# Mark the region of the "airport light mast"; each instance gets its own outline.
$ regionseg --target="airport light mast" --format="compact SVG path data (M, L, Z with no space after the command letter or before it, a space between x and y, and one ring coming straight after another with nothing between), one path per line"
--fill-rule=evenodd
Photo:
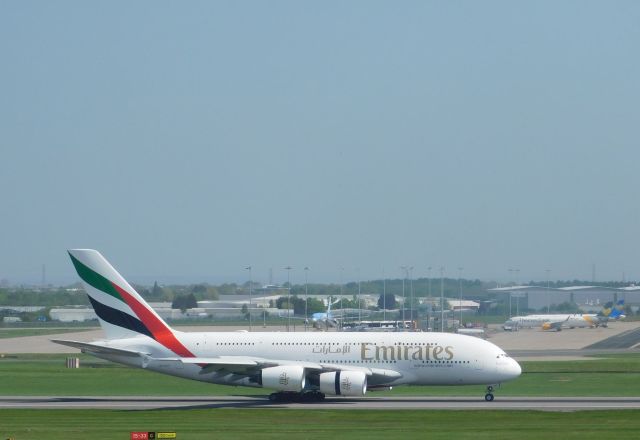
M432 330L431 321L432 304L431 291L431 271L432 269L430 265L427 269L428 273L428 294L427 315L427 328Z
M444 332L444 271L444 267L440 267L441 281L441 332Z
M361 292L361 280L360 271L358 267L356 270L357 271L358 281L358 297L357 295L358 303L358 311L359 325L363 324L362 323L361 316L361 302L360 298Z
M308 325L308 275L309 267L304 267L305 275L305 331L307 331Z
M459 324L459 328L462 327L462 290L461 285L462 277L461 279L463 269L465 268L461 267L458 267L459 275L459 313L460 319Z
M383 320L386 321L386 279L385 275L384 266L382 271L383 277Z
M249 307L248 311L249 319L249 331L252 331L252 319L251 315L252 301L252 266L247 266L245 269L249 271Z
M291 319L290 306L291 308L290 297L291 288L290 279L290 270L293 268L290 266L288 266L283 269L287 270L287 332L290 331L290 323Z
M403 270L404 274L402 281L402 315L401 313L402 323L403 328L404 330L405 318L406 303L405 300L405 281L408 275L407 274L407 266L400 266L401 270Z
M547 298L547 314L549 314L550 306L550 287L549 289L550 284L549 277L550 269L546 269L545 272L546 272L547 284L547 289L546 294Z
M413 266L412 266L408 268L409 275L410 295L410 316L412 331L414 328L414 306L413 283L412 272L414 268Z

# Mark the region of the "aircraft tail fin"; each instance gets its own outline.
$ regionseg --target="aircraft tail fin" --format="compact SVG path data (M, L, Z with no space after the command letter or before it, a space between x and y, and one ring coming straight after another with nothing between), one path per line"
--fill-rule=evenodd
M90 249L73 249L68 251L70 257L99 320L100 324L108 339L117 339L142 335L150 337L180 356L193 356L178 340L173 331L163 320L111 265L98 251Z
M625 317L624 312L624 299L620 299L622 300L617 301L616 305L612 308L608 316L610 320L611 319L621 319Z
M599 317L604 317L608 318L612 311L613 306L613 302L607 302L603 307L603 308L598 314Z

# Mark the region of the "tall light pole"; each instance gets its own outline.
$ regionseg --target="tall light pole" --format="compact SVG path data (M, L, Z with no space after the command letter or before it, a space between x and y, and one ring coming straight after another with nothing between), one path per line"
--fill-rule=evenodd
M344 268L340 267L340 305L341 313L340 311L341 321L340 326L342 330L342 328L344 324L344 319L343 298L343 276Z
M249 271L249 307L248 311L249 319L249 331L252 331L252 319L251 315L252 301L252 266L247 266L245 269Z
M356 269L358 280L358 293L357 297L358 307L358 311L359 325L361 325L361 304L360 300L361 290L361 281L360 272L359 268Z
M444 271L444 267L440 267L441 281L441 298L440 302L441 308L441 332L444 332Z
M287 270L287 332L290 331L290 305L291 307L290 298L290 293L291 289L290 280L290 270L293 268L290 266L288 266L283 269Z
M407 266L401 266L402 271L403 269L402 290L402 315L401 313L402 321L402 327L404 330L405 324L405 311L406 307L405 296L405 281L407 277Z
M427 327L428 331L432 331L431 320L432 305L431 290L431 271L432 269L430 265L427 269L428 273L428 279L427 277L428 285L428 293L427 314Z
M511 318L512 316L512 300L513 288L510 292L509 290L509 314L508 318ZM510 282L514 283L513 282L513 274L515 271L515 269L509 268L508 270L510 274Z
M409 275L410 291L410 310L411 328L413 331L414 327L414 316L413 312L414 304L413 287L412 276L413 266L412 266L408 268Z
M304 266L305 276L305 331L307 331L308 325L308 275L309 267Z
M519 316L519 302L520 292L518 292L516 296L516 316ZM519 285L519 273L520 269L515 269L516 275L516 285Z
M384 268L384 266L382 271L383 275L383 320L386 321L386 278Z
M546 294L547 298L547 314L549 314L550 306L550 290L549 286L550 284L549 277L550 269L546 269L545 272L546 272L547 284L547 290Z
M459 319L459 327L462 327L462 292L461 283L462 279L461 277L463 269L463 267L458 267L459 275L459 314L460 318Z

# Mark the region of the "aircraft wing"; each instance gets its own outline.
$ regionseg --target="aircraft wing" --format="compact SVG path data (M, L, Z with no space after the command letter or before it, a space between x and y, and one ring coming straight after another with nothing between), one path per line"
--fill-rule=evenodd
M242 375L249 375L264 368L289 365L298 365L317 374L335 371L363 371L366 375L384 382L388 382L402 377L402 374L394 370L341 365L310 362L302 361L282 360L235 356L222 356L213 358L185 358L153 359L157 361L179 361L185 364L195 364L201 366L203 373L209 373L215 371L227 371Z
M105 346L75 341L51 339L51 341L55 343L79 349L84 353L85 352L90 354L94 353L136 357L148 355L147 353Z
M242 375L249 375L261 369L283 365L300 365L307 369L314 370L321 369L320 365L309 362L282 361L240 356L222 356L210 358L198 358L200 357L187 358L153 359L157 361L178 361L184 364L191 365L193 364L198 365L202 368L202 373L208 373L216 371L227 371Z
M249 376L264 368L289 365L299 365L315 374L336 371L361 371L371 378L373 382L388 383L403 376L395 370L310 362L305 361L283 360L241 356L195 357L154 358L148 353L135 351L76 341L51 339L51 341L62 345L69 346L90 354L98 354L137 357L142 357L145 368L150 363L172 363L179 362L186 365L200 365L203 374L214 372L228 372L243 376Z

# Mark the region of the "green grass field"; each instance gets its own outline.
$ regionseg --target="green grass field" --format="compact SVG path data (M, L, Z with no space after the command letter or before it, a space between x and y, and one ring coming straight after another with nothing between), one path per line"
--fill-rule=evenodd
M278 439L294 437L298 439L386 439L400 437L404 439L536 439L540 437L570 439L636 438L640 432L640 411L586 411L570 412L503 411L360 410L328 410L261 409L184 409L141 411L109 410L28 410L0 409L0 439L13 438L17 440L44 439L129 439L131 431L174 431L180 439ZM4 395L147 395L265 395L270 392L262 389L225 387L184 380L141 370L130 369L81 354L81 369L64 369L64 355L17 355L0 359L0 392ZM640 355L620 355L596 360L548 362L523 362L524 373L521 378L498 389L495 395L568 396L640 396ZM376 393L376 396L393 395L483 395L483 386L465 387L400 387L389 393Z
M57 396L86 395L170 395L266 395L271 392L264 389L215 385L182 379L143 370L128 368L81 354L81 369L65 369L65 355L17 355L0 359L0 392L5 395L53 395ZM519 379L505 384L496 391L496 396L634 396L640 396L640 355L625 355L585 361L558 361L522 362L523 374ZM374 395L480 396L484 394L484 386L436 387L400 386L389 392L379 392Z
M432 411L406 410L391 411L377 410L289 410L261 409L243 410L216 409L204 410L117 411L105 410L0 410L0 434L2 439L12 437L18 440L50 440L129 439L131 431L174 431L180 440L230 439L241 440L297 438L295 439L389 439L393 438L412 439L499 439L538 440L542 437L564 439L619 439L636 438L640 428L640 411L587 411L572 413L559 413L516 411Z

